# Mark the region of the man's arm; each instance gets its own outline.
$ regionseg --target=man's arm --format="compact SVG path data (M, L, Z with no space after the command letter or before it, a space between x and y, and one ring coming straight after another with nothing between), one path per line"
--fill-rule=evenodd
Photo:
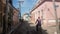
M36 24L38 20L36 20L35 24Z

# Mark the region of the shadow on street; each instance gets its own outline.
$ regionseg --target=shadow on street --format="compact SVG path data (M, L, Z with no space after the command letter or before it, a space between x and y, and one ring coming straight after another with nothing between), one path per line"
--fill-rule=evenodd
M20 24L16 30L15 28L15 32L14 30L11 34L49 34L45 31L47 30L40 29L43 31L41 33L39 28L39 31L37 31L34 29L32 29L36 27L31 27L29 23L27 22L29 21L25 21L21 20L21 26Z

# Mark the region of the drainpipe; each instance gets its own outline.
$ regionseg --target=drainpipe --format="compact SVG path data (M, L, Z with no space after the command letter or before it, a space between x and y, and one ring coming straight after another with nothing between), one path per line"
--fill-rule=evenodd
M43 23L43 9L41 10L42 14L42 25Z
M56 7L55 0L53 0L53 3L54 11L56 23L56 28L57 34L59 34L59 26L57 14Z

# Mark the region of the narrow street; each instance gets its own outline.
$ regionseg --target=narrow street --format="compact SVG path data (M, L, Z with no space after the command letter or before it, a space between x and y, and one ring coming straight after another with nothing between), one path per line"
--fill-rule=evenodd
M25 21L20 24L22 25L19 25L17 29L10 34L40 34L41 33L39 29L38 33L35 29L32 29L35 27L30 27L30 26L27 21ZM43 33L41 34L48 34L46 32L42 30L42 32L45 32Z
M0 0L0 34L60 34L60 0Z

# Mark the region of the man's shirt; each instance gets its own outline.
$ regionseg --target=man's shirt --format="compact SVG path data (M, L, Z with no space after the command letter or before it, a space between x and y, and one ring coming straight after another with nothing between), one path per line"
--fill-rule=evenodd
M39 19L37 19L37 24L41 26L41 20Z

